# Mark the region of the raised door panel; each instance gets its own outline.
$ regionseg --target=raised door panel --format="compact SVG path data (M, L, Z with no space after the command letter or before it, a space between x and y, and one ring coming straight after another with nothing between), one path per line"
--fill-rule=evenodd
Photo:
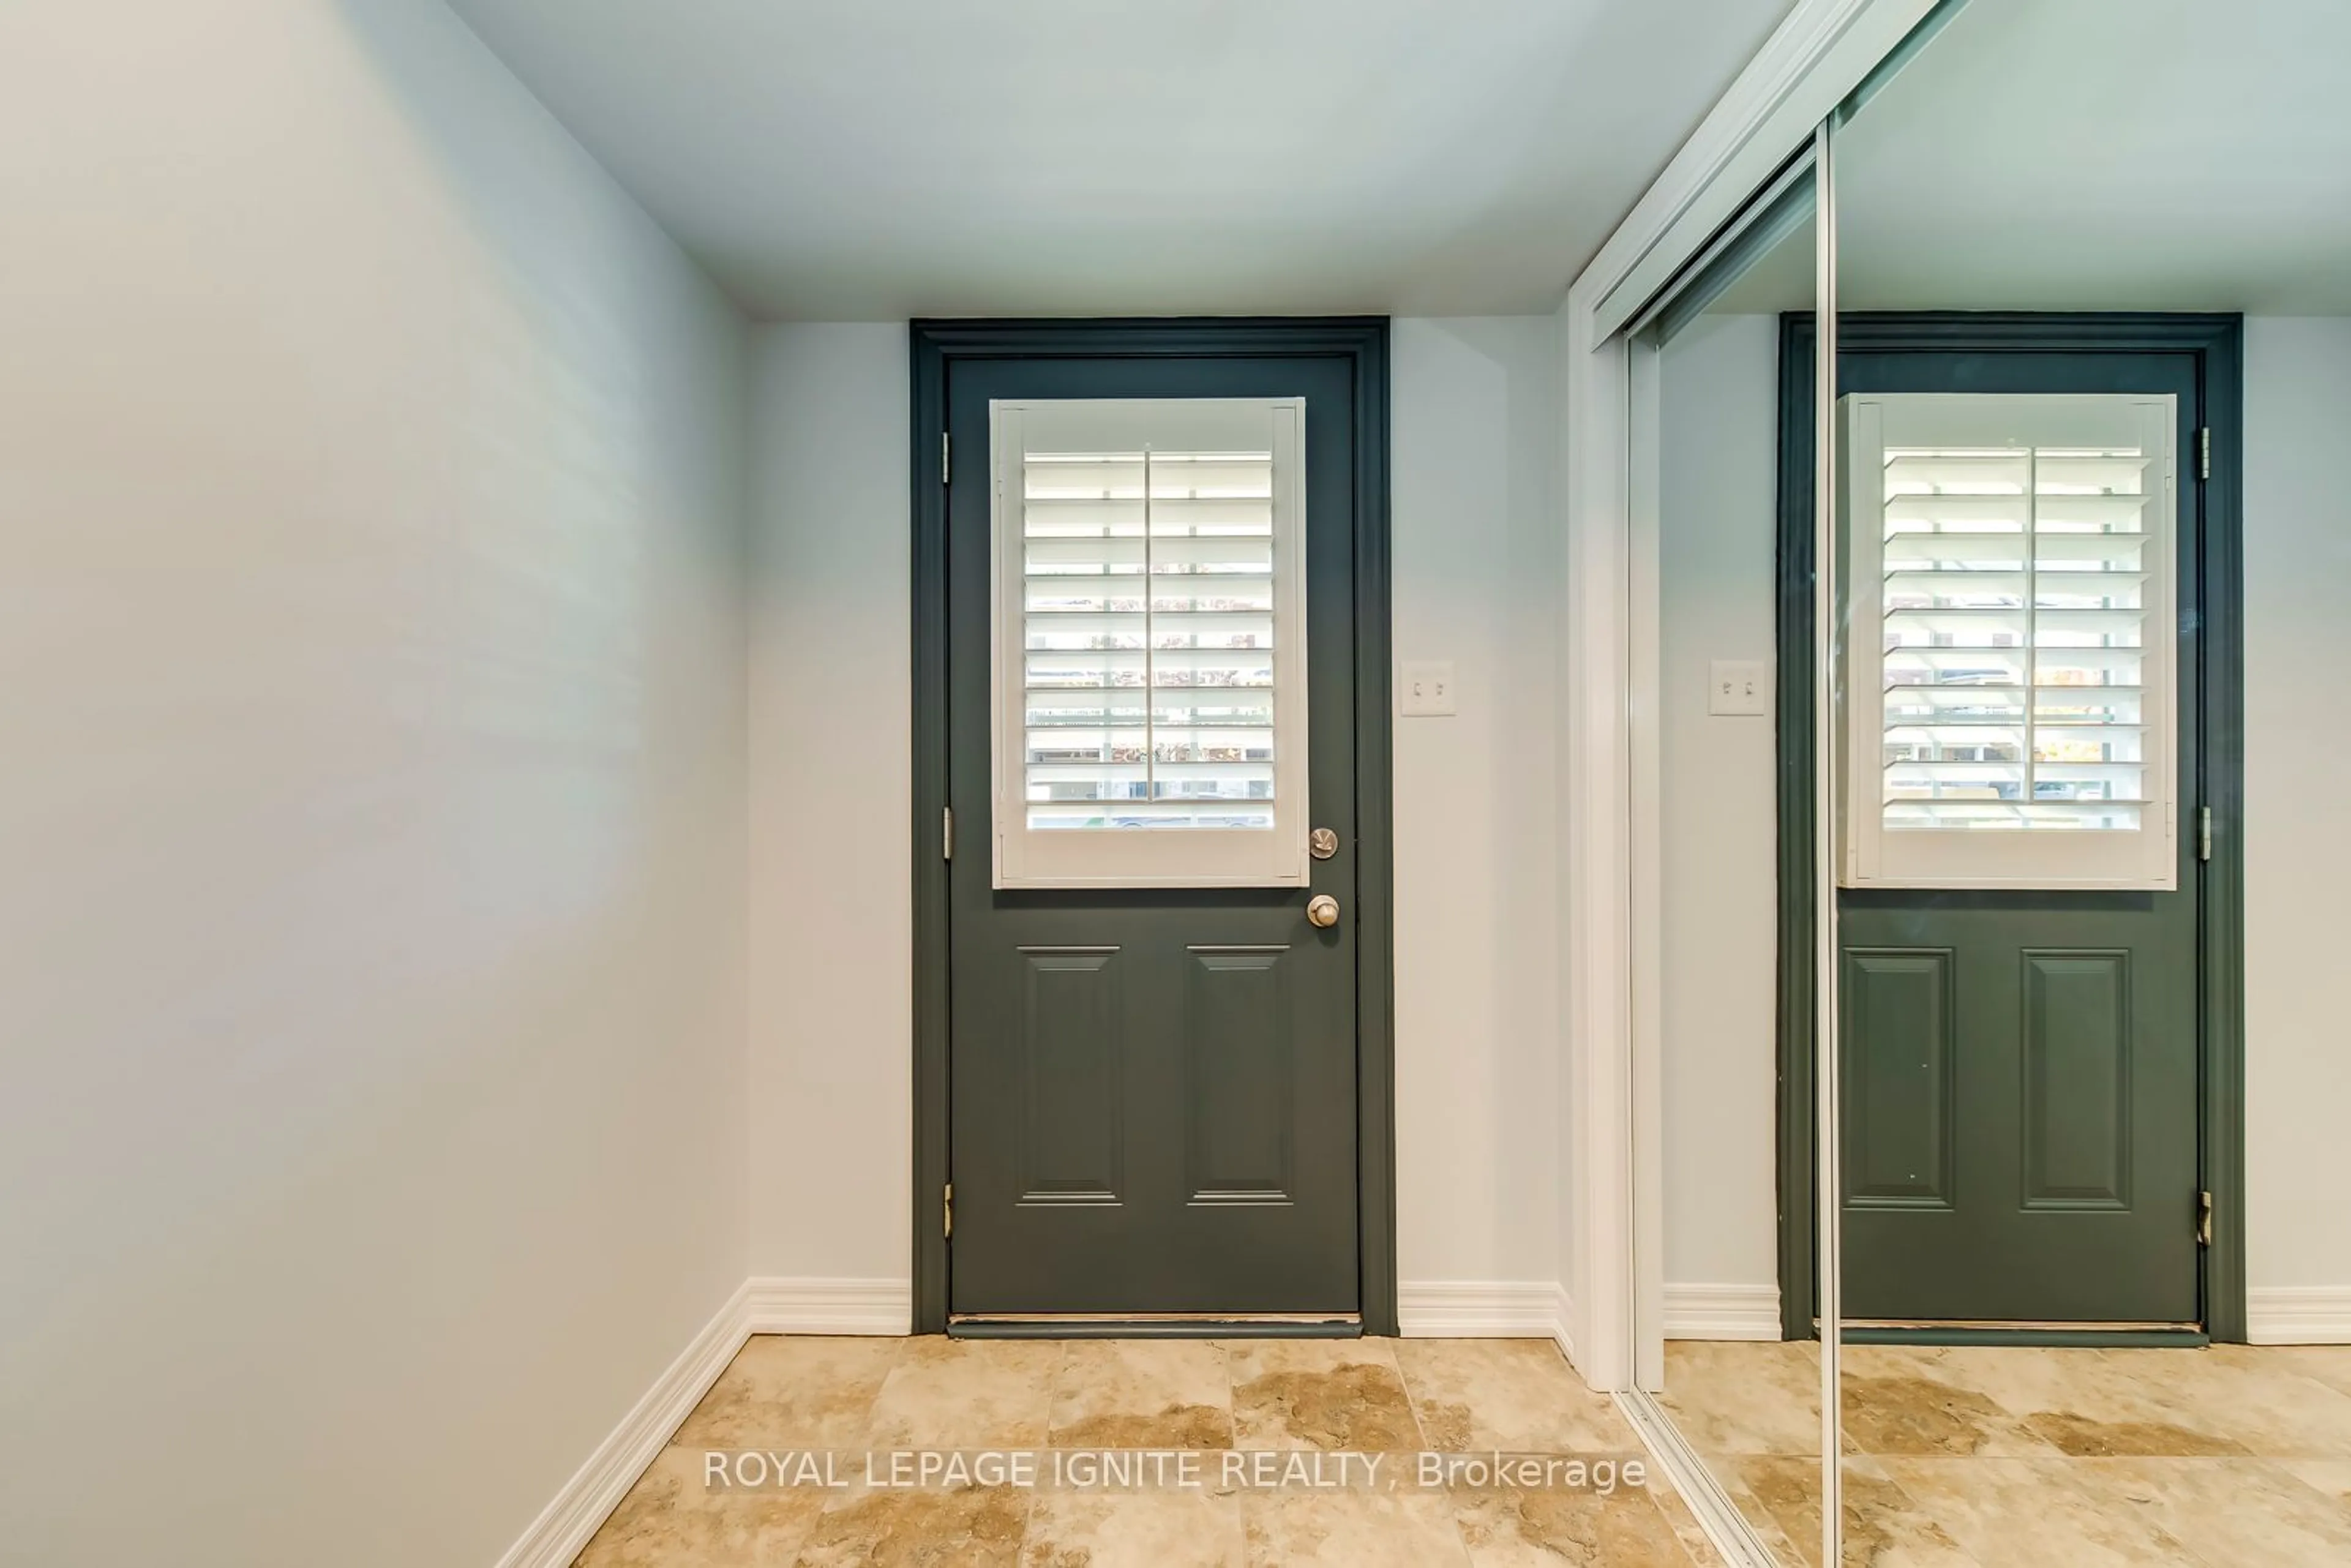
M1847 1202L1855 1208L1949 1209L1954 1206L1954 995L1951 949L1846 949L1843 988L1844 1097L1848 1112L1844 1134Z
M2128 952L2028 949L2022 955L2023 1203L2028 1208L2089 1209L2128 1208L2131 1185L2132 1040Z
M1291 1200L1295 1155L1295 1049L1287 946L1194 946L1188 950L1182 1053L1185 1066L1187 1183L1190 1202L1286 1204Z
M1025 968L1021 1027L1022 1072L1019 1201L1025 1204L1117 1203L1123 1186L1123 1073L1125 1037L1118 947L1022 947Z

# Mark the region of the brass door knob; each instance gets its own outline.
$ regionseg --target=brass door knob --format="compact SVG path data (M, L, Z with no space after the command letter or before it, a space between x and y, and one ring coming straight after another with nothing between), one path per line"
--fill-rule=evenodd
M1314 896L1307 906L1307 917L1311 925L1319 928L1329 928L1337 925L1340 915L1340 904L1334 896L1326 894Z

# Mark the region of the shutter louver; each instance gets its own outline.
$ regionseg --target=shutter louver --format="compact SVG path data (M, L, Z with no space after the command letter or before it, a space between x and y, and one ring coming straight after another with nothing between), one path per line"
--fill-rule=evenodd
M1888 830L2136 830L2146 798L2140 747L2141 643L2146 454L2130 448L1887 449L1884 516L1885 824Z
M1039 830L1204 827L1266 831L1273 828L1275 637L1271 453L1145 450L1134 453L1026 453L1023 463L1025 779L1029 826Z
M1296 885L1304 883L1305 686L1301 403L1297 400L1071 400L994 404L997 885Z
M1846 541L1851 576L1847 882L1897 885L2150 885L2172 875L2171 487L2169 402L2120 397L1886 396L1846 400ZM2083 851L1953 847L1954 837L2110 838L2117 847Z

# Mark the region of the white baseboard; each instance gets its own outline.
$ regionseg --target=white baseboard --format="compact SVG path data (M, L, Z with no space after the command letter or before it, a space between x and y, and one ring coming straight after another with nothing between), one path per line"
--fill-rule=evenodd
M746 1308L748 1282L727 1301L499 1561L499 1568L567 1568L740 1350L748 1334Z
M1566 1293L1555 1283L1548 1281L1421 1281L1398 1284L1398 1329L1405 1337L1530 1337L1556 1339L1566 1349L1569 1322Z
M1669 1340L1737 1341L1777 1341L1782 1338L1778 1286L1695 1283L1666 1284L1663 1314L1664 1336Z
M911 1332L912 1283L905 1280L836 1280L757 1277L745 1281L504 1556L497 1568L567 1568L752 1335L760 1333L904 1335Z
M912 1287L910 1279L812 1279L755 1276L744 1286L747 1333L902 1336L912 1333Z
M2247 1338L2254 1344L2351 1344L2351 1287L2275 1287L2247 1290Z

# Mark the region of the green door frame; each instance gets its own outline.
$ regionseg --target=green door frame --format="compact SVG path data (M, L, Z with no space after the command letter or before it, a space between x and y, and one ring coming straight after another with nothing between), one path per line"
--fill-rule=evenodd
M2210 433L2210 470L2203 477L2197 534L2201 592L2200 666L2181 682L2201 705L2196 798L2211 810L2211 849L2200 888L2199 1170L2213 1206L2210 1244L2200 1249L2200 1299L2209 1339L2242 1343L2245 1338L2243 1040L2243 806L2242 318L2235 314L1840 313L1836 325L1840 350L2193 354L2197 362L2198 424ZM1783 1338L1813 1338L1815 1154L1813 685L1813 402L1816 319L1811 311L1782 317L1777 580L1778 972L1780 1294ZM2050 1336L2119 1341L2111 1335Z
M1393 906L1388 319L1384 317L1301 318L914 320L912 324L912 512L914 1143L914 1332L946 1331L948 1261L945 1190L949 1166L948 882L940 842L948 794L946 389L951 366L958 361L1045 358L1339 358L1353 368L1355 482L1354 727L1358 831L1356 907L1349 912L1357 945L1358 1252L1363 1333L1396 1333L1393 1012Z

